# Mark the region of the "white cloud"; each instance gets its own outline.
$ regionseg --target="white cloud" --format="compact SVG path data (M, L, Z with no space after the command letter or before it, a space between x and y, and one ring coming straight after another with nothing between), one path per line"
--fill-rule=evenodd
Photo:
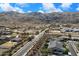
M24 13L22 9L17 7L13 7L8 3L0 3L0 8L4 11L14 11L22 13Z
M79 11L79 7L75 9L77 10L78 11Z
M78 11L79 11L79 6L75 9Z
M25 13L23 10L17 7L14 8L16 12L23 13Z
M33 11L30 10L26 12L30 13Z
M28 3L17 3L20 5L26 5Z
M67 8L68 8L73 4L71 3L62 3L61 7L66 9Z
M53 7L56 8L52 5L54 4L48 3L43 3L43 7L46 9L49 9Z
M9 3L2 3L1 2L0 7L3 11L15 11L15 10L11 5L10 7Z
M42 10L38 10L38 12L44 13L44 11Z
M16 5L19 5L21 7L26 7L24 6L28 7L30 6L26 3L16 3Z
M62 10L58 8L57 11L58 12L64 12Z
M79 5L76 9L76 11L78 11L79 13Z
M64 12L60 9L55 7L54 4L50 3L43 3L42 6L43 4L43 9L47 12L49 13L54 12Z

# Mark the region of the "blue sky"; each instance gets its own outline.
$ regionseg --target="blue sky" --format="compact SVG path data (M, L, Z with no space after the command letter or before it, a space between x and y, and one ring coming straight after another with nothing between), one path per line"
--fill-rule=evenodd
M21 13L25 13L36 12L46 13L57 12L79 12L79 3L0 3L0 12L14 11Z

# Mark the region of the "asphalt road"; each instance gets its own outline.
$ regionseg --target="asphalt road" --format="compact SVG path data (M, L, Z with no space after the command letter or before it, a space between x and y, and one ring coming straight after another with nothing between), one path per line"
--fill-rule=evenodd
M77 56L77 54L75 50L75 49L72 44L74 43L72 42L68 42L67 44L69 48L70 53L71 51L72 56Z
M44 34L47 29L48 31L48 28L46 29L40 33L36 36L34 37L36 38L32 39L33 40L29 42L22 47L15 53L11 56L25 56L34 45L38 43L36 42L40 40L40 39Z

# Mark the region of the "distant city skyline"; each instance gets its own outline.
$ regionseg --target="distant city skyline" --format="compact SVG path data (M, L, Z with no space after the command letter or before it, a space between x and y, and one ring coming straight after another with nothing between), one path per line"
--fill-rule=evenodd
M20 13L24 13L37 12L45 13L58 12L79 12L79 3L0 3L0 12L2 12L15 11Z

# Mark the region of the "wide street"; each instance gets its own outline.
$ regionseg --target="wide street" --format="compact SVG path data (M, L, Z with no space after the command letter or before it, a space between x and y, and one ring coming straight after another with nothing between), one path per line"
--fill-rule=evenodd
M46 28L46 29L37 35L36 35L34 39L31 39L33 40L29 42L22 47L15 53L11 56L25 56L34 45L37 44L37 40L38 42L43 35L44 35L46 30L48 30L48 28Z
M70 51L72 56L77 56L77 54L75 50L75 49L72 44L74 43L69 41L68 40L67 45L69 49L69 51Z

